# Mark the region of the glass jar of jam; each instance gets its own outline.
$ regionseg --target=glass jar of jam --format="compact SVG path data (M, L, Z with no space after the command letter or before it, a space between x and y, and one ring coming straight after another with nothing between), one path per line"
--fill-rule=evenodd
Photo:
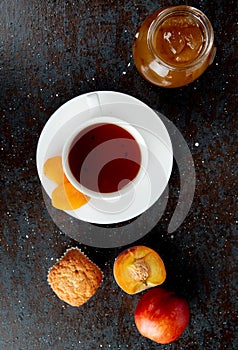
M136 67L142 76L150 82L158 86L169 88L173 88L183 86L192 82L200 76L207 68L212 63L215 56L214 35L212 26L208 18L198 9L189 6L181 5L183 6L168 7L157 11L145 19L137 31L133 44L133 55Z

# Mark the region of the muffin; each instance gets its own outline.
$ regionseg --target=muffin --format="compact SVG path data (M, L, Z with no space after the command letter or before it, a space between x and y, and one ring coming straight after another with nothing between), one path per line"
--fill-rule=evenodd
M72 306L80 306L90 299L95 294L101 283L104 276L98 266L91 261L86 255L77 248L69 248L62 258L49 270L48 277L48 282L55 294L62 300Z

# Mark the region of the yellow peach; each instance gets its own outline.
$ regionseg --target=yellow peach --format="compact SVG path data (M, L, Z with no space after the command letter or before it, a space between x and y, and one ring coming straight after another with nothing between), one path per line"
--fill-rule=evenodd
M113 270L114 277L117 283L120 287L124 291L129 294L135 294L146 289L162 284L166 278L166 272L165 267L163 261L157 252L150 248L145 246L135 246L122 251L116 259L114 263Z

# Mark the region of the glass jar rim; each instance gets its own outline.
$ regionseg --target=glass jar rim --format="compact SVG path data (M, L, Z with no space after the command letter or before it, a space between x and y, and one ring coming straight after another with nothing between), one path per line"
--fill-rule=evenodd
M185 5L181 5L177 6L172 6L162 9L157 15L150 25L147 36L147 43L150 50L157 62L161 64L171 70L177 70L177 71L191 68L195 68L202 60L202 59L207 57L211 50L213 46L214 42L214 33L213 28L210 21L204 13L198 9L194 7ZM189 15L193 17L202 27L205 38L205 44L203 48L197 57L193 61L182 66L173 65L168 63L164 60L156 53L152 43L153 36L156 30L160 24L170 17L175 16L173 15Z

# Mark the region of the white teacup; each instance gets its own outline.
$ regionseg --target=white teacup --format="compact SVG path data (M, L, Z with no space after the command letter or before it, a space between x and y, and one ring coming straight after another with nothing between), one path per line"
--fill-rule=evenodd
M144 139L140 133L135 127L123 120L116 117L99 115L83 122L73 132L67 139L64 145L62 155L63 168L66 176L71 183L75 188L89 197L106 200L117 199L136 189L136 187L142 179L146 172L148 161L148 150ZM130 174L131 178L126 175Z

